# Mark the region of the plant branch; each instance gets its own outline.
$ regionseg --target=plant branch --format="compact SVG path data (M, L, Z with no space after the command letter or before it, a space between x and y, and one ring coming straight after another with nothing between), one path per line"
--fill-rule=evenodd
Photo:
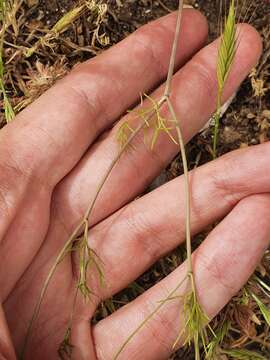
M190 194L189 173L187 159L185 150L185 146L183 137L177 117L173 106L171 102L170 98L167 98L167 102L169 110L173 118L175 125L177 133L181 154L184 172L185 190L185 217L186 243L187 253L188 271L189 275L193 273L192 266L192 259L191 236L191 207Z
M183 0L179 0L177 19L175 32L173 44L171 54L169 65L168 73L166 83L164 94L165 97L169 97L171 95L171 91L172 79L175 67L176 60L176 56L179 42L180 35L180 31L182 19L183 8L184 2Z
M148 321L152 319L155 314L161 309L166 302L177 299L178 298L174 296L175 294L183 284L187 278L187 274L183 279L168 295L165 299L161 300L158 306L142 321L136 329L132 332L121 346L115 355L114 354L113 360L117 360L119 356L130 342L135 335L145 326Z
M145 123L141 123L134 131L130 137L120 150L106 172L98 186L97 190L94 197L86 211L83 217L75 229L66 242L64 246L60 251L52 267L51 268L42 288L38 301L35 307L34 312L29 324L22 351L21 355L22 359L23 359L27 345L31 336L33 328L34 323L36 320L40 311L41 305L47 290L50 282L57 268L58 264L62 261L64 257L71 247L76 238L82 234L83 227L86 221L89 222L89 218L91 215L97 200L106 182L115 166L119 160L133 140L145 126ZM153 115L155 114L155 110L151 111L146 119L150 120ZM159 108L165 101L163 97L158 103Z

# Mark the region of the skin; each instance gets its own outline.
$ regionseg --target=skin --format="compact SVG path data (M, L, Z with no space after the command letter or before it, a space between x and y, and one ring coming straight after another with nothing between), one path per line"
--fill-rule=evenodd
M118 149L115 137L116 129L123 120L135 121L132 114L120 117L138 101L140 92L152 93L153 97L159 98L166 75L176 16L172 14L142 28L128 38L96 58L76 67L70 74L17 116L17 120L0 131L0 237L1 241L0 292L2 307L0 314L0 352L3 359L14 359L21 350L27 327L42 286L57 254L80 219L94 194L101 177L105 173ZM91 274L90 285L96 295L91 302L77 301L71 341L74 346L72 359L110 360L128 335L185 276L185 263L166 278L128 305L91 328L89 321L99 303L122 289L146 270L158 259L184 241L184 184L182 176L138 199L134 200L179 150L167 137L161 135L153 152L144 146L142 136L135 140L136 151L130 150L123 156L103 190L90 221L90 245L101 257L107 285L100 289L96 273ZM249 278L269 244L270 232L270 198L269 165L270 143L233 152L192 172L192 234L196 233L215 221L223 219L194 254L194 272L200 303L210 318L214 317ZM207 24L202 15L193 10L184 10L180 50L177 55L177 67L173 82L173 103L181 123L186 142L201 129L215 108L216 89L215 70L218 41L204 47L207 36ZM68 255L59 266L47 292L26 353L26 359L57 359L57 349L65 333L73 300L77 274L75 256ZM169 302L137 335L121 355L120 359L167 359L172 350L172 345L183 324L183 316L178 317L182 307L178 300ZM261 40L255 30L247 25L240 25L241 39L232 71L225 90L224 101L232 94L258 60L261 52ZM183 295L187 289L184 285L176 294Z

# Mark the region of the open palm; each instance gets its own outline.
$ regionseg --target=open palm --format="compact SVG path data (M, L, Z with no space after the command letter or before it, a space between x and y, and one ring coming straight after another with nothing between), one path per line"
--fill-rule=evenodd
M0 278L1 300L16 353L21 351L29 322L44 282L60 250L84 213L95 193L101 178L118 152L115 130L124 119L117 120L138 101L140 92L153 92L152 96L158 99L162 92L162 82L166 76L175 23L174 13L142 28L125 40L101 55L79 66L18 116L16 121L0 131L0 204L1 216L0 229L1 249ZM160 136L153 152L146 147L141 136L135 139L135 146L121 158L105 186L90 219L89 243L102 260L106 286L100 288L97 273L93 270L89 285L95 294L88 304L79 298L74 316L71 338L73 347L72 358L110 360L126 338L185 275L185 263L153 288L91 329L90 320L100 302L121 290L146 270L159 258L184 241L184 184L181 176L140 199L134 200L178 152L178 148L164 136ZM270 232L270 184L268 180L270 146L265 145L235 152L196 170L191 174L192 192L192 232L196 233L220 218L224 219L194 254L194 268L200 303L211 319L241 287L251 274L268 244ZM207 25L202 15L192 9L184 12L180 49L177 56L177 69L173 82L173 101L187 142L201 128L215 109L216 87L215 72L218 41L203 48L207 35ZM48 289L26 351L26 359L55 359L67 327L74 297L78 273L74 254L68 254L58 267ZM179 301L170 301L137 335L120 356L121 359L167 359L179 329ZM257 61L261 51L260 39L254 29L247 25L241 25L241 40L232 72L225 91L226 99L232 94ZM2 326L0 351L9 359L14 358L7 327ZM3 312L0 320L5 321Z

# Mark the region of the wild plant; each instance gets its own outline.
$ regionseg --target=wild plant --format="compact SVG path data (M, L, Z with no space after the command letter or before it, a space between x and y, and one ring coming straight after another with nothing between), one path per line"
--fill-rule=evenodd
M90 12L93 18L92 20L95 25L93 32L94 34L92 38L92 44L94 47L97 40L101 45L105 46L109 44L109 38L104 34L100 34L100 27L104 19L104 17L107 11L107 5L96 0L85 0L82 4L72 9L62 16L57 22L45 35L35 42L33 46L29 48L25 48L23 51L26 58L31 57L41 47L45 46L53 48L52 41L58 37L70 27L74 21L76 21L83 13Z
M230 72L235 56L237 42L236 35L236 18L235 1L231 0L229 11L227 18L225 20L224 28L218 53L217 70L217 81L218 85L217 98L217 102L216 111L214 115L214 124L213 147L213 154L214 158L216 157L218 137L218 133L221 115L222 103L222 98L225 84Z
M76 252L79 259L79 268L78 279L70 319L64 339L59 349L60 354L69 354L73 351L70 342L70 335L72 327L72 320L78 296L82 296L87 302L93 294L89 281L89 273L91 268L99 273L100 286L104 286L105 279L102 269L102 261L91 248L88 238L89 232L89 221L99 196L112 171L122 156L133 143L133 139L143 132L146 144L152 149L156 146L158 137L162 134L166 134L169 140L179 147L183 165L185 186L185 228L187 259L187 271L186 275L169 294L166 298L161 300L157 306L134 331L130 334L112 359L116 360L133 338L145 325L167 302L179 299L177 292L184 283L189 290L185 296L182 310L185 319L184 328L180 329L173 345L175 349L180 340L184 339L184 343L189 344L194 343L196 360L200 360L200 344L202 343L205 352L210 357L218 343L224 337L225 330L216 336L209 325L209 318L200 305L197 292L193 269L191 235L191 193L189 181L189 173L186 152L180 124L182 119L178 118L171 99L172 89L172 81L176 59L176 54L180 38L180 33L183 8L183 0L179 0L179 6L175 31L166 83L163 95L157 100L145 94L149 107L144 107L142 102L140 107L134 112L138 120L136 127L127 121L122 124L118 129L116 136L119 146L119 151L115 158L108 168L99 185L96 192L85 213L59 253L46 279L33 313L26 337L23 352L24 353L32 334L34 322L37 320L46 291L59 263L71 252ZM236 53L237 46L235 1L231 0L229 10L224 23L224 27L217 58L217 104L214 116L215 122L213 140L213 153L216 158L219 125L221 116L222 96ZM170 119L165 119L160 110L166 106L169 113ZM208 343L207 328L208 328L217 342Z
M4 52L4 44L5 34L7 29L10 24L9 20L10 16L10 13L12 9L12 3L8 0L0 0L0 92L3 98L3 102L4 116L7 123L13 120L15 116L15 113L12 106L5 87L5 69L3 57L4 57L3 50Z

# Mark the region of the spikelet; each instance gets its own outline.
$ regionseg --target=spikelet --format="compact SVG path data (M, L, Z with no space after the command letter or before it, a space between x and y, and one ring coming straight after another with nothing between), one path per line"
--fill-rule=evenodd
M235 1L231 0L229 11L227 18L225 19L224 30L222 35L221 40L220 46L218 51L217 68L217 80L218 84L217 103L216 111L213 117L215 122L213 140L213 157L216 158L218 135L220 119L222 115L222 97L225 84L228 77L230 73L233 62L235 57L237 44L236 29L236 18Z
M235 4L233 0L231 2L227 19L225 21L224 31L221 39L221 43L218 54L217 75L219 92L222 92L231 69L233 61L235 57L236 49L236 23Z

